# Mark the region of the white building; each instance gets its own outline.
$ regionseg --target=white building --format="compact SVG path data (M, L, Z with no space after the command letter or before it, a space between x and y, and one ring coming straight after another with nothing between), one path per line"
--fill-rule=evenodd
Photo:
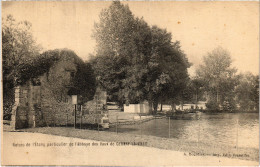
M124 112L127 113L149 113L149 105L147 101L145 101L139 104L130 104L128 105L124 104Z

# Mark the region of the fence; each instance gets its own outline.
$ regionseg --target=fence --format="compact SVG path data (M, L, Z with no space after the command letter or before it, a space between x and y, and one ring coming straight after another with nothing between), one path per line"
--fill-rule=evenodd
M190 121L194 121L191 123L185 119L181 118L179 119L175 119L170 117L162 116L157 116L159 117L154 116L151 118L142 119L139 115L139 119L127 120L117 117L114 123L110 124L110 128L108 131L114 132L119 134L126 133L143 136L144 135L161 137L166 138L174 138L179 139L186 141L197 142L197 148L206 143L210 143L218 145L226 144L233 147L237 149L239 148L239 130L238 119L236 123L237 124L233 124L233 133L229 134L228 132L223 132L217 125L215 131L210 134L208 134L209 130L208 128L205 132L206 125L204 120L199 117L195 117ZM185 132L184 138L180 129L181 129L177 122L183 122L189 126L189 130ZM217 139L215 140L215 135L221 132L226 133L216 136ZM212 135L209 140L206 135ZM224 141L228 138L230 138L229 142ZM225 138L222 139L221 135L225 135ZM191 132L193 134L187 134L187 132ZM189 135L186 139L185 135ZM159 119L162 121L155 121Z

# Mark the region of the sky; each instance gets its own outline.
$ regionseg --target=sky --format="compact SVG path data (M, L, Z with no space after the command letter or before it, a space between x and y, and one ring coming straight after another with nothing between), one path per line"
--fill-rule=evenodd
M155 1L135 2L125 1L124 4L128 4L131 11L137 17L143 17L146 22L150 25L156 25L172 33L173 41L177 40L181 42L181 45L189 60L193 65L188 71L191 76L195 76L195 70L202 62L202 58L214 49L218 47L222 47L230 52L233 62L232 66L237 68L239 73L248 71L258 75L259 71L259 2L255 1L241 2L243 1L223 2L207 2L203 1L191 2ZM78 56L87 61L90 53L94 53L95 49L95 40L91 37L93 29L94 23L99 21L99 15L102 9L107 8L112 2L91 1L63 2L59 1L47 2L34 2L30 1L24 2L14 1L16 2L2 2L2 18L11 13L17 21L27 20L32 23L32 27L33 35L44 50L62 48L66 48L74 50Z

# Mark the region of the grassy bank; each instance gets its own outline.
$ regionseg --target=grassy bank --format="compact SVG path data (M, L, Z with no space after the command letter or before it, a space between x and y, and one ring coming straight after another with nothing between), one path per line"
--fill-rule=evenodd
M102 131L88 130L75 129L71 127L46 127L44 128L39 128L23 129L22 131L39 133L55 135L62 136L93 140L111 142L147 142L146 146L151 147L184 152L196 155L219 156L223 156L231 158L236 158L245 160L249 160L258 161L259 159L259 150L254 148L239 148L237 149L233 147L222 145L216 145L212 143L199 143L191 141L185 141L177 139L171 138L163 138L152 136L136 135L124 133L125 134L119 133Z

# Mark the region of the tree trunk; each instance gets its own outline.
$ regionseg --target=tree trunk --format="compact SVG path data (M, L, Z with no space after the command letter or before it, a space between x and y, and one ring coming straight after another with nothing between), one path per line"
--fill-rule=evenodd
M197 109L198 105L198 91L196 89L196 100L195 109Z
M153 112L154 110L153 114L157 114L158 102L158 100L154 100L153 105L153 110L154 108Z
M148 100L149 110L149 114L153 114L153 110L152 105L153 107L152 103L153 104L152 100Z
M176 106L174 102L172 102L171 105L172 111L176 112L174 111L176 111Z
M219 93L217 88L217 104L219 104Z
M219 111L220 107L220 103L219 94L219 90L217 88L217 108Z

